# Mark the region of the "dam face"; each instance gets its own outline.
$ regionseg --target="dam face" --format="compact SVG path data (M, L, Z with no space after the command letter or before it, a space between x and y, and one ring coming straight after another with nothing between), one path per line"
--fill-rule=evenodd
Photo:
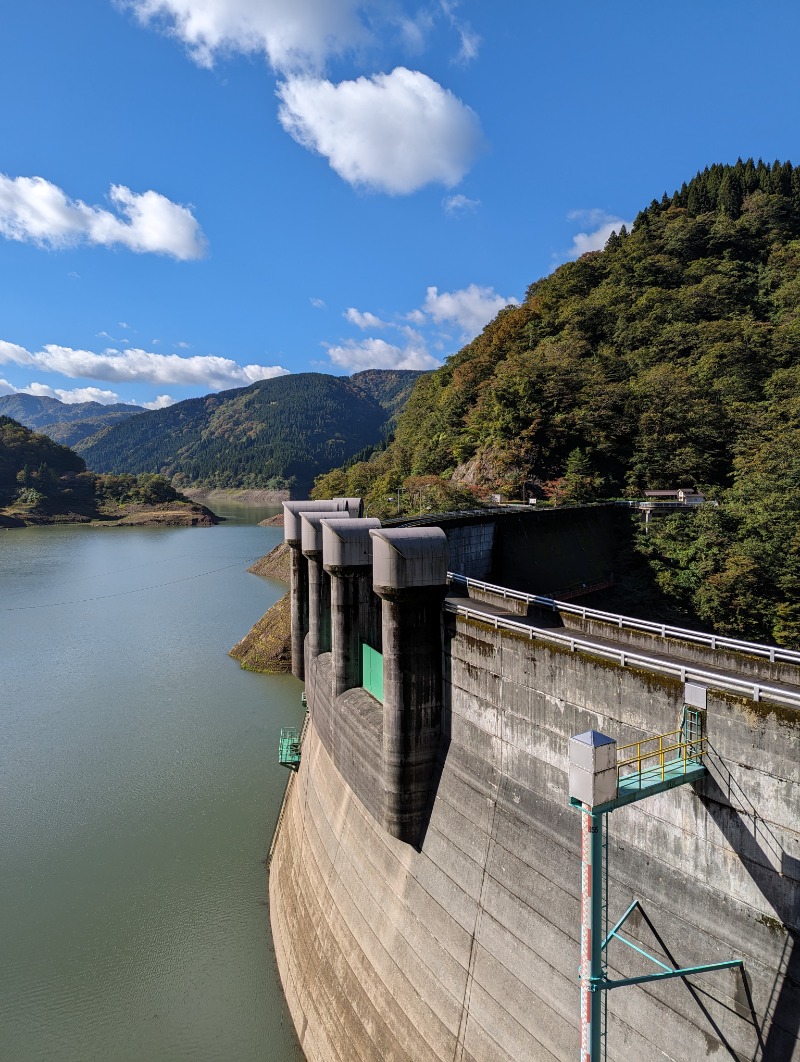
M436 570L409 596L409 586L379 586L381 597L364 592L370 528L342 530L342 521L323 529L323 562L332 588L317 601L343 601L335 580L348 579L351 615L395 674L380 698L356 682L352 629L334 617L330 650L311 653L306 634L304 666L309 718L298 774L292 776L270 864L270 911L280 976L308 1060L440 1062L572 1062L579 1058L581 815L567 800L567 747L570 736L595 728L623 743L674 730L686 696L681 678L619 663L580 647L573 650L446 609L436 600L437 628L431 626ZM745 966L606 991L605 1044L611 1062L661 1058L684 1062L711 1058L799 1062L800 996L800 711L776 702L708 687L706 777L607 814L606 898L611 926L636 898L642 906L625 924L625 938L672 968L743 959ZM452 555L485 557L507 533L495 526L489 548L485 520L473 534L463 522L455 526ZM606 954L610 977L631 978L653 970L642 954L611 939ZM406 566L398 581L414 582L409 547L387 530L376 532ZM412 645L398 629L406 622L421 635ZM742 656L744 672L759 664Z

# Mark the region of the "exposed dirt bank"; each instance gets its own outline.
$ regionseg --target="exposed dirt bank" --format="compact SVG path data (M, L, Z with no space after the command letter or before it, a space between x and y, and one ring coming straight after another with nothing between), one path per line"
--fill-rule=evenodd
M247 569L250 573L274 579L288 584L290 580L290 550L285 542L281 542L266 555L257 561Z
M139 511L129 512L118 519L93 521L94 526L212 526L220 522L220 518L204 506L194 504L187 506L177 506L172 502L163 508L144 508Z
M241 641L231 649L229 655L238 660L244 669L265 673L285 673L291 671L291 639L290 596L288 592L282 599L272 606ZM271 551L247 569L251 573L270 578L286 583L290 582L290 549L282 542Z
M231 649L229 655L240 661L241 667L248 670L269 674L286 673L291 670L290 595L288 593L271 607L245 637Z
M180 488L183 494L195 501L214 503L231 503L247 505L280 505L284 501L288 501L290 496L288 491L278 491L262 489L248 489L234 490L218 489L206 490L198 488Z
M205 506L190 502L171 501L155 505L134 504L120 505L110 504L91 511L59 513L51 513L33 508L26 508L22 506L11 506L0 510L0 529L61 524L85 524L96 527L137 526L212 526L220 522L220 518Z

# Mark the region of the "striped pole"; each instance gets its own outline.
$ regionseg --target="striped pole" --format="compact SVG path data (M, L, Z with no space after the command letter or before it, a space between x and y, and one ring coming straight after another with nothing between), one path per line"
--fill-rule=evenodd
M581 1062L601 1062L601 1026L602 992L600 986L603 980L602 955L602 841L603 819L601 814L593 814L589 805L585 804L582 819L582 881L581 928Z

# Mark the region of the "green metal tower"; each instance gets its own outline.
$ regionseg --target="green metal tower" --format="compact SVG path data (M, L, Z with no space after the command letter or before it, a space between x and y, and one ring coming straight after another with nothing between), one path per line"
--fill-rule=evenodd
M610 931L604 936L604 819L609 813L628 804L701 778L708 772L704 762L706 739L704 732L705 689L688 684L679 729L619 747L614 739L592 729L569 740L569 784L570 804L582 811L581 967L581 1062L601 1062L603 1043L602 1011L605 991L620 987L734 967L744 967L741 959L684 968L670 967L624 937L621 932L626 921L641 904L636 898ZM660 967L658 971L629 978L609 979L604 954L609 943L616 939Z

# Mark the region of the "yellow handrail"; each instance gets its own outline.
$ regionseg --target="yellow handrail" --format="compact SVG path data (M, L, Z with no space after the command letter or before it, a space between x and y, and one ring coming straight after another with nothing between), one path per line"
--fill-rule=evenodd
M625 768L634 769L632 773L643 774L643 763L656 759L658 763L646 768L650 773L660 769L661 779L664 781L667 765L682 759L685 770L688 760L694 760L702 756L705 750L706 738L700 736L687 739L681 729L644 739L619 747L617 764L618 776L622 777L621 771ZM651 751L642 751L643 746L658 742L658 747ZM620 760L619 754L636 748L636 752ZM668 753L676 753L678 755L667 758ZM669 742L677 736L679 740Z

